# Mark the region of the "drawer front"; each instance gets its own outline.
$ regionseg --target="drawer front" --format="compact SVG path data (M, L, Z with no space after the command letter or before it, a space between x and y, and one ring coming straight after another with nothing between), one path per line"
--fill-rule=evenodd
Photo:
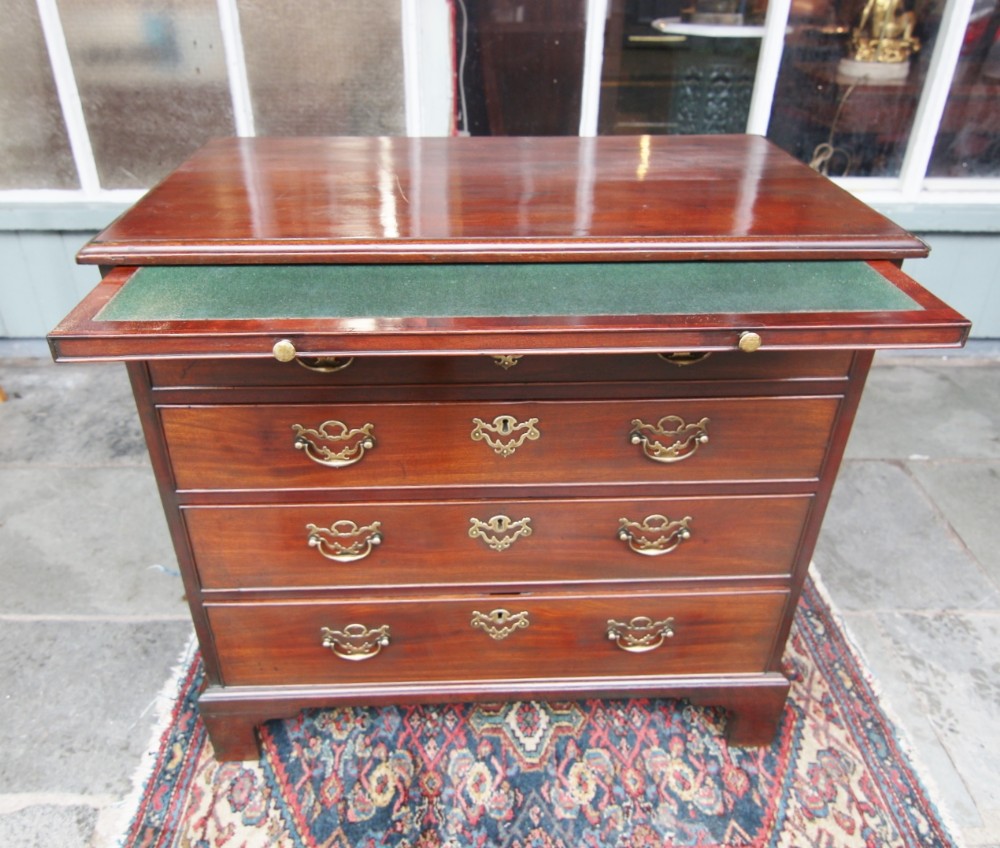
M190 507L183 510L203 587L210 589L467 584L520 585L541 582L651 580L685 577L790 574L812 496L625 499L439 503L322 504L289 506Z
M821 397L611 401L598 402L300 405L163 406L159 408L178 489L309 489L569 483L669 483L818 478L840 397Z
M788 596L786 592L721 593L643 593L597 596L489 595L431 600L384 599L368 602L212 604L206 606L218 653L224 685L279 685L448 680L482 680L630 675L756 673L764 671Z
M849 351L759 351L753 355L725 352L687 356L682 354L634 354L493 356L489 355L384 357L372 356L342 357L312 362L316 370L301 366L298 362L210 360L153 360L149 364L153 385L159 388L177 387L338 386L552 382L718 380L836 379L846 377L853 357Z

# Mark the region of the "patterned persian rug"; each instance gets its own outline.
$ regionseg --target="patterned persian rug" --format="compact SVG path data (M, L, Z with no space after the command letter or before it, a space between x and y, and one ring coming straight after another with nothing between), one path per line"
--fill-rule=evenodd
M862 668L811 581L800 604L784 663L794 682L779 734L769 749L730 749L723 738L724 716L718 711L649 699L494 705L407 706L319 711L264 726L261 764L215 763L194 704L202 673L197 657L183 676L177 700L123 844L141 846L204 848L211 846L363 847L502 846L533 848L692 846L866 846L951 846L955 844L918 779Z

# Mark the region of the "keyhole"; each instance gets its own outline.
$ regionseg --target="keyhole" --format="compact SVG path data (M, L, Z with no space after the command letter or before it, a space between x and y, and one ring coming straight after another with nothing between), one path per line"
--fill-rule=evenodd
M503 435L508 435L512 432L515 419L509 416L502 416L497 419L498 423L498 432Z

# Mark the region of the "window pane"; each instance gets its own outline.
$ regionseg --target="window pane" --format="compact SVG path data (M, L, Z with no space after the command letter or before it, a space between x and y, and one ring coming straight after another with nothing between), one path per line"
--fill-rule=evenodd
M238 5L257 134L262 135L397 135L405 133L405 109L399 0L298 0L293 5L268 0L239 0Z
M958 65L940 127L929 169L929 176L1000 176L1000 7L995 0L977 0L970 17Z
M600 132L608 134L655 133L743 133L746 126L767 3L742 0L699 0L690 7L681 0L612 0L606 28L600 109Z
M214 0L59 0L60 11L102 186L106 188L138 188L155 183L211 136L233 135L232 105L229 93L224 54Z
M458 0L455 11L456 53L459 69L459 126L474 135L576 135L579 131L586 18L585 0Z
M940 21L941 4L917 4L918 14L908 10L904 0L794 0L770 123L769 137L797 157L832 176L898 176Z
M52 75L51 67L34 0L8 0L0 17L0 54L3 58L0 68L0 188L77 188L79 184Z

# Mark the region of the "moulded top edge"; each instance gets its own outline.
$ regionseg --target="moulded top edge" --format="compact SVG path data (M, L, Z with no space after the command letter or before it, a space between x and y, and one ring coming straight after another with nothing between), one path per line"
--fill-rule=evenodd
M335 264L409 264L569 262L613 262L728 261L895 260L927 257L929 247L916 237L902 237L895 240L875 239L812 240L800 237L771 242L749 239L739 242L706 238L631 240L627 242L591 240L555 241L538 239L463 241L402 240L380 243L357 241L332 242L289 239L269 244L254 241L225 243L214 241L107 243L90 242L76 254L79 263L109 266L174 265Z
M286 262L611 261L670 260L693 255L704 259L803 258L896 258L925 255L926 247L915 237L773 144L754 136L661 137L657 136L578 138L364 139L224 139L210 143L168 176L80 252L80 261L110 265Z

